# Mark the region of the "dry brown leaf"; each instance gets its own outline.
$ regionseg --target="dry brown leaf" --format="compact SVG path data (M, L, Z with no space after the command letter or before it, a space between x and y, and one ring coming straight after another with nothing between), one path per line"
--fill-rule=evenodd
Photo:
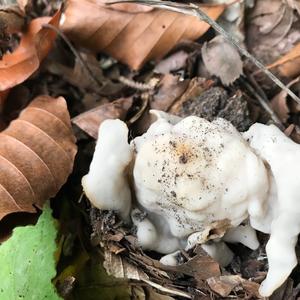
M65 33L76 43L97 52L102 51L110 55L134 69L138 69L147 61L154 59L160 59L172 49L179 42L185 40L195 40L205 33L209 27L207 23L200 21L195 17L169 11L156 9L149 10L149 7L145 13L140 11L140 5L134 4L127 4L125 12L124 5L120 11L117 6L109 6L105 5L105 0L86 0L80 1L72 0L68 0L65 15L65 20L62 27ZM201 9L213 19L217 19L224 10L224 5L212 6L206 6L202 5ZM135 8L139 8L137 12L132 12Z
M159 62L155 67L154 71L157 73L163 74L167 74L173 71L179 70L180 69L184 67L189 56L190 55L186 52L182 50L176 52Z
M287 5L286 1L278 0L256 0L254 8L247 15L248 22L247 31L247 45L253 55L267 65L272 63L285 54L296 44L300 41L299 21L297 21L293 9Z
M280 74L286 77L294 77L299 75L300 73L300 43L299 43L285 55L272 64L267 67L270 68L274 68L278 67L278 72L279 70Z
M223 276L213 277L208 279L207 282L210 288L215 292L223 297L227 297L235 287L239 285L242 281L242 278L238 275L225 275L227 276Z
M298 0L286 0L286 3L293 9L297 10L297 11L300 16L300 1Z
M180 265L176 266L176 271L178 271L190 276L194 277L197 282L198 283L196 284L201 286L202 281L208 279L212 277L220 276L221 274L220 268L219 264L215 261L199 246L198 247L197 245L196 250L197 255L192 258L185 263Z
M204 44L201 51L204 64L207 69L211 75L215 75L220 78L223 84L227 86L234 82L243 72L243 64L241 59L239 53L236 48L219 35L207 43Z
M181 111L187 101L196 97L197 97L206 90L210 88L213 84L213 81L204 79L205 78L198 77L194 77L194 78L190 80L189 84L186 90L180 97L177 101L172 104L168 111L172 114L179 115L181 114ZM193 115L193 112L189 113Z
M72 119L72 123L76 124L78 127L97 140L98 134L98 130L100 125L104 120L109 119L124 119L129 109L132 105L133 100L131 96L127 98L122 98L114 101L97 107L81 114Z
M150 100L149 107L151 109L155 109L164 111L168 111L171 106L183 95L187 88L189 84L189 80L180 81L178 76L175 76L171 74L165 74L161 79L157 87L158 90L156 92ZM142 134L147 131L149 127L157 118L147 110L143 114L140 119L136 122L135 126L135 130L136 134Z
M242 282L242 286L247 293L251 295L256 297L258 299L262 298L259 293L259 289L260 285L258 283L251 281L247 280L243 280Z
M295 142L299 144L300 144L300 127L294 124L289 125L284 132L284 133L289 137Z
M282 121L284 123L286 122L289 116L290 110L290 108L287 102L287 94L285 91L281 91L271 100L270 104L272 108L274 111ZM293 85L298 82L300 78L296 78L287 85L288 89L289 88Z
M186 90L189 84L189 80L184 80L180 81L178 76L175 76L171 74L167 74L162 77L162 78L159 83L159 89L158 91L153 97L150 104L151 109L161 110L164 111L168 111L175 101L179 99L183 94Z
M31 102L29 106L21 112L19 118L11 122L10 126L5 130L0 133L0 217L0 221L4 216L14 212L35 212L34 205L41 208L46 200L54 196L65 182L72 170L74 158L76 153L75 139L71 129L70 119L65 100L61 97L55 99L49 96L39 96Z
M2 58L3 54L11 50L13 43L11 38L13 33L15 33L20 32L23 28L25 24L25 16L23 12L21 10L18 5L12 5L14 4L10 5L1 5L0 8L0 58Z
M58 27L61 14L59 11L51 18L45 17L35 19L29 24L28 29L24 34L21 39L19 46L11 53L4 55L2 60L0 62L0 91L2 91L12 87L24 81L38 69L41 61L45 58L52 47L57 34L52 29L46 28L42 28L42 25L47 23L52 25Z

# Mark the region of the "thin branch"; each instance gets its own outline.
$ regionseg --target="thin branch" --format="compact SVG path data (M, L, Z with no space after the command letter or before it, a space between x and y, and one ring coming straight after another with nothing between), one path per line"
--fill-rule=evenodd
M277 85L289 95L294 100L300 105L300 98L295 94L280 80L272 73L259 61L248 52L247 50L240 46L237 40L227 32L216 22L212 19L204 12L200 8L194 4L183 4L174 2L159 0L120 0L118 1L110 2L106 4L113 4L126 2L129 3L137 3L146 5L157 8L164 9L198 17L201 20L207 23L228 41L232 44L238 49L240 53L246 57L261 70Z
M265 110L269 115L273 121L280 129L284 130L285 128L280 120L276 114L272 109L270 106L268 101L257 92L256 91L242 76L239 80L250 93L258 100L260 104Z
M97 77L95 77L92 71L88 65L84 60L79 52L77 51L69 40L64 33L54 26L50 24L43 24L42 27L48 28L56 32L64 41L67 44L71 51L78 60L83 69L84 69L93 81L101 88L103 87L103 84L99 81Z

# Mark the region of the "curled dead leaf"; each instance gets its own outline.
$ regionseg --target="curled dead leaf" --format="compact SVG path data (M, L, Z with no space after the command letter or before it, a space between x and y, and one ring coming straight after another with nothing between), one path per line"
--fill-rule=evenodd
M3 54L7 52L7 51L11 51L12 45L12 40L11 38L13 33L20 32L23 28L25 24L25 16L21 9L20 9L18 5L4 5L1 2L0 11L0 58L2 58Z
M215 75L219 77L224 85L229 85L235 81L243 72L243 64L239 54L236 48L228 42L221 36L217 36L207 43L204 44L201 51L204 64L207 69L211 75Z
M283 76L288 77L294 77L299 75L300 73L300 43L299 43L286 54L272 64L267 67L270 68L278 68L279 73Z
M286 92L282 90L271 100L270 104L275 113L276 113L282 122L285 123L287 120L289 116L290 110L290 106L289 108L288 101L287 96L288 96ZM293 80L286 86L289 88L299 81L300 78L297 78Z
M146 11L141 11L141 5L131 4L126 4L126 11L124 11L125 6L123 5L121 10L105 5L106 0L86 0L82 1L68 0L65 15L65 19L62 28L67 35L76 43L97 52L102 51L110 55L134 69L138 69L148 60L161 58L166 54L178 43L183 40L195 40L205 33L209 28L208 24L199 20L195 17L173 12L145 7ZM208 6L201 5L201 9L213 19L217 19L224 10L224 5Z
M40 208L43 206L44 202L56 194L67 179L73 168L73 164L76 151L75 139L71 129L70 119L65 100L61 97L55 99L48 96L39 96L31 102L29 106L21 112L20 117L11 122L10 126L5 130L0 133L0 219L13 212L35 212L34 205Z
M53 17L54 18L43 17L35 19L28 25L28 29L21 38L19 46L11 53L5 54L0 62L0 91L8 89L24 81L38 69L41 61L45 58L52 47L57 34L52 30L48 28L42 28L42 25L47 23L52 25L58 27L61 14L59 10Z
M98 134L98 130L100 125L104 120L109 119L124 119L129 109L132 105L133 101L132 97L127 98L122 98L114 101L110 103L104 104L97 107L81 114L72 119L72 122L89 135L97 140Z
M235 287L239 285L242 281L240 276L238 275L228 275L226 276L222 276L212 277L206 280L210 288L215 292L223 297L227 297Z

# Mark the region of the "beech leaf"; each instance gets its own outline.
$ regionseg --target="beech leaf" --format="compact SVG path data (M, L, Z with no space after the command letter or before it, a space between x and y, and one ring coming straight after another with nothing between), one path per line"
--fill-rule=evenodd
M71 127L70 119L65 100L61 97L55 99L49 96L39 96L31 102L29 106L22 111L18 119L12 121L9 127L0 133L0 221L5 215L15 212L34 212L36 211L33 205L42 208L45 201L56 194L67 179L73 168L73 164L76 151L75 138L72 132Z
M55 289L50 280L56 275L55 264L55 259L54 255L57 247L55 241L57 232L54 220L51 214L51 210L48 203L35 226L31 225L23 227L18 227L14 229L12 237L0 246L0 298L4 300L13 299L21 299L44 300L42 299L56 300L61 299L56 293Z
M103 51L129 66L133 69L140 69L144 63L152 59L160 59L166 54L178 43L184 40L195 40L204 34L209 28L208 24L193 16L188 16L180 13L157 9L151 9L147 8L142 11L141 7L145 7L138 4L129 3L120 7L120 4L105 6L106 0L84 0L80 1L72 0L68 0L65 15L65 19L62 28L67 35L76 43L97 52ZM201 9L213 19L217 19L224 10L224 5L209 6L201 5Z
M104 120L109 119L119 119L124 120L129 109L132 106L133 100L132 96L127 98L122 98L106 104L101 105L88 111L81 114L72 119L72 123L76 124L82 130L95 139L97 139L98 135L98 130L100 125Z
M5 54L0 62L0 91L8 89L24 81L38 69L41 61L45 58L52 47L57 34L52 29L46 28L42 28L42 25L48 23L54 26L58 27L61 13L59 10L52 18L47 17L43 17L35 19L28 25L28 29L21 38L19 46L11 53Z

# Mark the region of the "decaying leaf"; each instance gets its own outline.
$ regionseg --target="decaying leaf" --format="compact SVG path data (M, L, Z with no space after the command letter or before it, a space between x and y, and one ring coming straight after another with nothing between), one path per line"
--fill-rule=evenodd
M288 105L287 94L285 91L281 91L271 100L270 104L275 113L276 113L283 123L285 123L287 120L289 116L290 111L290 107ZM291 87L294 84L298 82L300 78L296 78L296 79L291 81L287 86L287 87Z
M52 46L56 37L56 33L52 29L46 28L42 28L42 25L48 23L57 27L59 23L61 12L59 11L52 17L54 18L43 17L35 19L28 25L28 29L21 38L19 46L11 53L5 54L0 62L0 91L8 89L24 81L37 70L42 60L46 57Z
M210 74L218 76L221 80L224 85L229 85L235 81L243 72L243 64L239 54L236 48L228 42L221 36L217 36L209 42L204 44L202 48L202 56L204 64Z
M289 77L294 77L299 75L300 73L300 43L299 43L286 54L272 64L267 67L271 68L275 68L277 67L279 72L282 76Z
M20 32L25 24L25 16L23 12L21 10L18 5L17 5L11 4L13 5L1 5L0 10L0 58L2 58L3 54L11 50L11 35L14 33Z
M293 9L297 10L297 11L300 16L300 1L298 0L286 0L286 3Z
M206 280L212 277L219 276L221 275L220 268L219 264L215 261L199 246L196 247L197 255L192 258L185 263L180 265L176 266L176 270L183 273L194 277L197 282L198 286L201 282L201 281Z
M288 129L287 127L285 131L283 132L288 136L295 142L299 144L300 144L300 127L296 125L292 124L288 126Z
M248 17L247 36L247 45L254 56L260 59L266 64L270 64L289 51L290 49L299 38L299 26L296 21L295 15L293 10L286 2L288 1L276 0L256 0L253 10L249 11Z
M207 282L211 289L215 292L223 297L225 297L229 296L229 295L233 289L241 283L241 277L237 275L231 275L229 276L224 276L212 277L207 280Z
M36 212L33 205L42 208L45 201L54 196L65 182L73 168L73 163L76 152L75 140L71 128L70 119L65 100L61 97L55 99L48 96L41 96L33 100L29 106L21 112L19 118L11 122L10 126L5 130L0 133L0 219L13 212Z
M253 296L255 296L256 299L260 299L261 297L258 292L259 284L254 282L249 281L242 278L241 276L237 275L223 275L225 276L212 277L207 280L207 282L211 289L215 292L223 297L227 297L234 289L240 285L244 288L247 293Z
M122 98L106 104L102 105L83 113L72 119L72 123L76 124L80 128L92 137L97 139L98 135L98 130L100 125L104 120L109 119L120 119L124 120L125 116L126 116L127 112L132 105L133 101L132 97L127 98Z
M157 64L154 70L155 72L163 74L167 74L173 71L175 71L180 69L184 67L188 58L188 53L182 50L179 51L174 53Z
M189 84L189 80L180 80L179 76L177 76L170 74L165 74L160 80L157 86L157 88L153 96L150 97L149 106L150 109L155 109L164 111L168 111L173 104L179 99L186 90ZM153 115L148 112L150 111L145 111L141 117L135 125L135 130L137 134L141 134L145 132L149 127L157 118Z
M35 226L18 227L14 229L12 237L0 246L0 261L1 265L0 272L0 299L47 299L56 300L61 299L56 293L55 288L51 282L56 273L54 252L56 251L57 246L55 241L57 233L55 222L51 214L52 212L48 203Z
M68 0L65 15L65 20L62 26L63 30L74 42L92 50L96 52L102 51L110 55L134 69L138 69L147 61L154 59L160 59L166 54L179 42L183 40L195 40L205 33L209 27L207 23L200 21L195 17L185 15L178 13L163 10L155 9L135 4L122 4L120 10L120 4L111 6L105 5L106 0L86 0L82 1ZM202 4L201 9L213 19L217 19L224 10L224 5L210 6L203 6Z
M176 76L169 74L165 74L160 81L158 86L159 88L157 92L153 97L150 104L151 108L151 109L155 109L164 111L168 111L175 101L179 99L186 90L189 84L189 80L184 80L180 81L178 76Z

